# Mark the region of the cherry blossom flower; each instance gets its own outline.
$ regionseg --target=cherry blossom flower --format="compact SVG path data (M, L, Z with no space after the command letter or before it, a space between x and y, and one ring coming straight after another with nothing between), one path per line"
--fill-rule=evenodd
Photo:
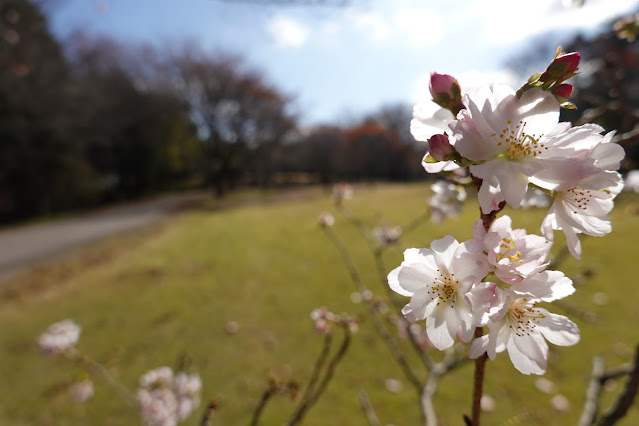
M447 236L431 243L430 249L407 249L404 253L404 262L388 274L388 280L390 288L401 295L412 297L402 311L406 318L411 321L426 319L426 329L428 337L436 348L442 350L452 346L457 335L464 343L470 340L482 314L484 301L493 294L488 284L480 282L488 272L488 265L484 255L480 253L481 243L477 240L471 240L460 244L453 236Z
M554 200L542 224L541 229L543 235L551 241L553 237L553 230L562 230L566 237L566 244L571 254L578 259L581 257L581 245L578 237L579 233L595 236L603 236L610 232L612 228L608 214L614 206L614 199L621 191L623 187L623 182L620 174L613 171L600 171L602 172L584 178L576 184L569 183L554 192Z
M77 342L79 338L81 330L80 326L70 319L67 319L60 322L53 324L39 337L38 342L41 349L45 354L52 355L59 354L74 346Z
M535 235L528 235L524 229L512 229L511 225L512 221L509 216L502 216L495 220L491 225L488 231L485 231L481 218L474 223L474 236L482 241L491 267L497 277L506 283L513 284L544 269L547 265L545 261L552 243L545 238Z
M470 358L477 358L486 351L491 360L495 358L497 353L507 350L513 365L524 374L542 374L546 372L548 357L548 345L546 341L561 346L575 345L579 340L579 331L576 325L566 317L551 313L547 309L535 307L535 303L541 300L532 296L522 297L510 289L501 290L497 288L495 291L502 303L490 310L488 323L489 333L474 340L470 349Z
M513 90L505 86L497 85L493 91L484 86L474 96L465 96L466 109L459 112L458 120L450 124L456 149L462 157L478 163L469 167L471 174L483 180L478 196L483 213L490 213L503 200L515 209L519 207L527 192L529 183L533 183L542 188L552 190L566 180L580 179L597 172L594 162L583 158L592 147L602 140L601 127L594 125L587 125L571 128L569 123L558 123L559 105L553 95L538 88L527 90L519 100Z

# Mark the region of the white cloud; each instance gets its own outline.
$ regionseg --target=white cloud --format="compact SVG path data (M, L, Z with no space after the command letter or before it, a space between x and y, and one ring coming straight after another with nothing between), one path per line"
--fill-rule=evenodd
M277 46L284 48L298 48L303 46L309 38L311 31L309 27L294 19L283 15L277 15L267 22L267 28L274 40Z
M399 29L408 33L411 40L414 44L421 45L433 44L442 39L444 28L444 21L441 15L433 11L427 10L405 10L395 14L395 22Z
M554 30L581 29L592 28L626 12L633 10L637 6L632 1L624 0L587 0L582 7L564 7L559 0L538 0L532 8L530 3L508 0L483 0L469 3L458 18L467 27L471 25L475 26L476 34L485 42L496 45L515 43L520 42L530 37Z
M354 27L366 33L371 40L376 41L382 41L387 39L391 33L391 29L382 15L372 12L367 12L363 13L350 10L348 16L349 20L354 24Z

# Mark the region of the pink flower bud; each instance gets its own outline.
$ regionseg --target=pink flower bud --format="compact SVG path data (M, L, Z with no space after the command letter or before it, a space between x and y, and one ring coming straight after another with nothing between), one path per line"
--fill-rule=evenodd
M554 60L550 63L541 77L540 80L544 82L557 81L563 81L573 76L578 67L580 60L580 53L576 52L571 52L573 53L560 54L554 58Z
M560 84L560 85L556 87L553 91L553 93L560 103L566 102L569 98L572 93L573 89L573 85L569 84Z
M446 74L441 74L433 72L430 79L429 89L434 101L435 101L437 104L442 97L449 99L454 99L456 96L453 89L453 85L457 85L459 88L459 84L453 76ZM457 93L459 93L459 89L457 89Z
M449 157L454 154L455 150L450 143L448 137L444 134L437 134L428 139L429 149L429 153L435 160L440 161L445 161L450 159Z

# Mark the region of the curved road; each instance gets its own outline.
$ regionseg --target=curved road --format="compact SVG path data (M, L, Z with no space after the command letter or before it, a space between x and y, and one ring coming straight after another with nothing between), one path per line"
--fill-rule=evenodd
M184 194L174 195L107 208L99 211L76 217L39 224L7 229L0 231L0 280L7 278L19 270L60 256L74 247L103 238L107 236L144 227L157 221L174 211L204 198L206 194L202 192L189 192Z

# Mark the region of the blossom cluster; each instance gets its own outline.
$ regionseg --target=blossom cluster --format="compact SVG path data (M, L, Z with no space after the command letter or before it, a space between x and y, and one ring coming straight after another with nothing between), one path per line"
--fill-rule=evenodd
M150 426L174 426L189 416L200 404L200 394L202 383L199 375L180 372L175 376L171 368L165 366L149 371L140 378L137 396L140 407L140 413L143 421Z
M519 92L502 85L481 88L474 93L463 95L461 108L455 117L450 110L442 108L434 110L421 104L416 105L410 131L416 139L428 142L429 150L422 163L428 172L436 173L464 168L480 182L478 198L483 213L487 214L499 209L502 202L516 209L522 206L529 191L537 188L547 193L552 200L548 213L541 227L542 234L552 242L554 229L564 231L571 254L577 258L581 257L580 233L595 236L602 236L612 231L608 214L613 207L613 200L623 188L623 182L618 170L625 153L622 147L612 142L614 131L603 135L603 127L593 124L572 127L570 123L558 121L561 102L566 94L562 78L574 75L579 59L578 53L558 56L540 77L550 74L540 88L528 82ZM563 66L558 76L556 63ZM547 91L542 87L553 82Z
M432 73L430 90L434 101L440 108L421 103L416 105L411 130L413 137L430 145L422 164L429 173L454 172L476 187L482 216L474 225L474 238L460 243L450 235L432 242L429 248L409 248L404 253L404 261L387 276L392 290L411 299L402 312L409 321L425 320L427 337L440 351L451 347L457 339L470 344L470 357L475 358L485 353L492 359L500 352L507 351L515 367L524 374L543 374L547 368L548 342L566 347L579 341L579 329L570 319L537 306L538 302L550 302L566 297L575 291L572 281L560 271L548 270L548 258L555 230L563 230L570 253L578 259L582 255L578 233L601 237L612 230L608 214L613 207L613 200L623 187L622 177L617 171L625 154L623 149L612 141L615 132L603 134L604 128L594 124L572 127L570 123L559 122L560 107L575 107L567 101L573 87L563 82L577 73L579 54L558 51L555 58L543 73L535 74L517 91L505 86L483 87L473 93L463 94L458 82L451 76ZM524 229L513 229L510 216L494 217L507 205L515 209L528 205L550 207L540 229L542 235L528 235ZM458 188L461 180L456 178L453 183L440 183L434 188L438 217L454 214L463 200ZM476 337L475 330L485 327L489 333Z

